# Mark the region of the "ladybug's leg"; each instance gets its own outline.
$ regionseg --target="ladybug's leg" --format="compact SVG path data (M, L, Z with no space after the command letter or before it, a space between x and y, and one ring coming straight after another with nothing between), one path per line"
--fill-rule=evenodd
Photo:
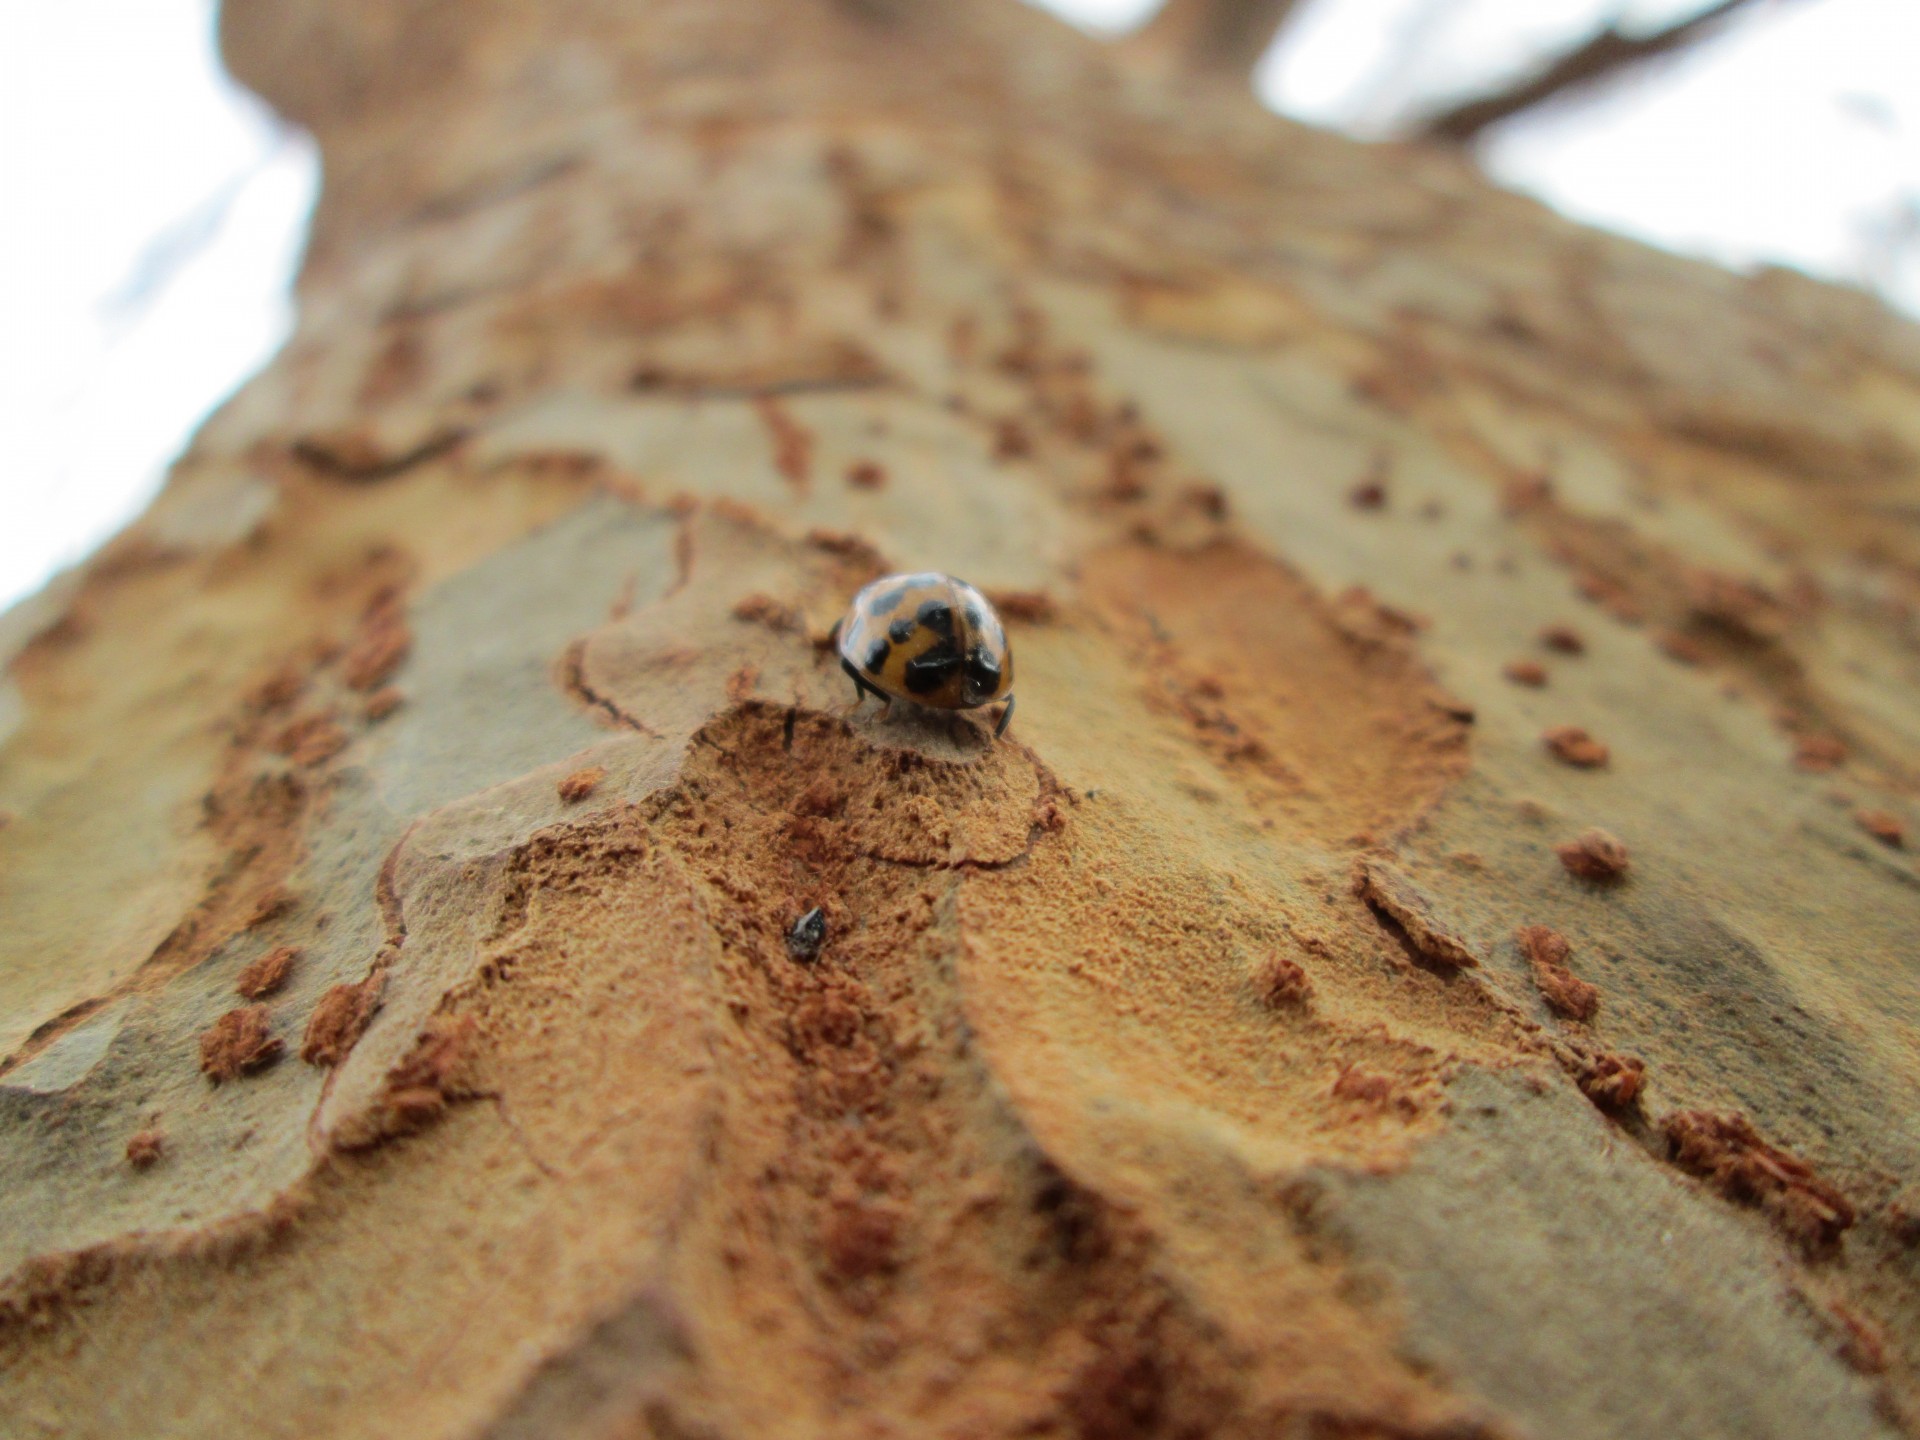
M1009 694L1006 705L996 726L994 733L996 739L1000 738L1004 733L1009 723L1014 710L1014 696Z
M871 693L878 699L884 701L888 698L871 685L851 662L843 656L841 660L841 667L853 681L856 687L856 707L862 702L867 694Z

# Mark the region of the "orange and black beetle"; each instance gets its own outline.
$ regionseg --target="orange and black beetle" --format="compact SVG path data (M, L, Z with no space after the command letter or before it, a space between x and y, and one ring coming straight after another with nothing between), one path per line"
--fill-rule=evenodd
M1013 713L1013 664L1004 626L988 600L970 584L947 575L932 572L887 576L860 589L836 632L842 667L856 684L858 697L870 693L882 700L900 699L938 709L971 709L1003 699L1007 702L993 733L1002 735Z

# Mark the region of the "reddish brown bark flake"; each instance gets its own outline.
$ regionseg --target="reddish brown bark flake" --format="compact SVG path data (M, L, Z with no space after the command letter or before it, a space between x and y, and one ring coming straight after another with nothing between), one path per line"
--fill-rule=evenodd
M1605 1110L1624 1110L1635 1102L1644 1086L1645 1064L1636 1057L1601 1052L1582 1056L1575 1074L1576 1084L1591 1102Z
M1263 1000L1274 1009L1292 1009L1305 1006L1311 999L1313 991L1311 980L1302 966L1288 957L1275 955L1269 958L1258 972L1257 982Z
M806 533L805 540L810 546L871 571L876 577L884 571L882 557L869 541L856 534L829 530L824 528L813 528Z
M1510 682L1530 688L1543 688L1548 682L1548 673L1543 665L1531 659L1519 659L1508 663L1501 672Z
M1570 625L1554 624L1543 628L1539 634L1539 642L1548 649L1561 654L1575 656L1583 654L1586 648L1584 637Z
M421 1125L438 1116L460 1087L460 1077L467 1064L478 1025L471 1016L453 1017L439 1016L428 1022L412 1053L389 1073L383 1105L391 1121L404 1129Z
M1743 1114L1684 1111L1668 1115L1661 1124L1674 1163L1704 1180L1732 1201L1762 1208L1786 1234L1812 1253L1830 1248L1855 1221L1855 1209L1842 1193L1818 1177L1807 1163L1762 1139Z
M1704 665L1710 657L1705 647L1684 632L1668 631L1660 635L1657 643L1664 654L1678 662L1690 666Z
M902 1218L893 1207L865 1200L847 1200L832 1205L822 1230L821 1243L829 1269L839 1280L857 1280L892 1270L896 1263Z
M1182 504L1189 506L1211 520L1224 520L1230 512L1230 503L1224 490L1216 484L1195 484L1182 488L1179 498Z
M558 797L569 803L576 803L590 796L607 774L604 767L595 766L574 771L562 779L557 786Z
M1064 829L1067 823L1067 815L1060 796L1047 795L1037 798L1032 808L1032 824L1037 827L1038 833L1055 834Z
M987 597L1003 620L1040 624L1049 623L1057 617L1057 607L1051 596L1043 591L1019 591L998 590L987 592Z
M1588 828L1573 840L1556 846L1555 851L1567 871L1578 878L1599 882L1615 881L1630 869L1631 861L1627 846L1607 831L1597 828Z
M1554 501L1554 491L1551 479L1544 475L1534 474L1509 482L1502 490L1502 510L1510 516L1519 515L1547 507Z
M299 695L306 684L306 677L300 670L288 665L276 671L254 686L248 693L244 703L251 709L261 714L287 709Z
M411 649L412 637L406 622L401 595L397 588L389 587L380 591L369 604L362 617L359 629L342 662L342 678L349 688L363 692L371 692L381 687L397 669Z
M813 443L812 433L797 421L777 398L769 396L757 400L756 407L772 441L774 466L781 476L803 493L809 484Z
M1355 509L1365 511L1376 511L1384 508L1388 499L1386 486L1378 480L1368 480L1355 485L1348 493L1348 503Z
M1589 1021L1599 1008L1600 993L1597 987L1574 976L1566 964L1571 954L1571 945L1560 933L1544 926L1524 926L1515 932L1516 943L1529 964L1536 987L1549 1008L1565 1018Z
M368 721L377 721L385 718L399 708L404 701L404 695L397 687L386 686L371 694L365 703L363 712Z
M1104 499L1118 503L1127 503L1139 500L1147 494L1150 466L1136 459L1131 449L1121 447L1110 454L1106 485L1101 493Z
M1592 572L1584 572L1575 579L1575 588L1582 597L1600 606L1617 619L1629 624L1637 624L1645 617L1642 607L1622 585L1606 577Z
M1544 747L1559 760L1577 768L1603 768L1610 762L1610 752L1607 746L1593 737L1583 727L1564 725L1550 728L1542 734L1541 741Z
M259 1071L277 1060L284 1050L283 1042L271 1034L269 1015L265 1006L256 1004L237 1008L226 1013L200 1037L200 1062L202 1071L216 1084Z
M760 624L776 631L787 632L799 632L803 623L798 611L792 606L785 604L762 592L754 592L736 603L730 612L733 618L744 622Z
M344 748L348 742L348 735L329 715L315 714L296 719L286 726L275 739L273 748L293 763L304 767L321 764Z
M1839 1353L1843 1361L1861 1374L1876 1375L1884 1373L1887 1367L1887 1345L1884 1329L1844 1302L1836 1300L1829 1304L1828 1311L1836 1327Z
M1414 949L1427 960L1450 969L1477 966L1477 957L1464 941L1442 926L1434 914L1430 901L1401 873L1380 861L1362 861L1354 889L1369 905L1397 923Z
M1854 819L1861 829L1881 843L1891 848L1903 848L1905 841L1905 827L1899 818L1886 810L1876 809L1860 809L1855 812Z
M1909 1249L1920 1249L1920 1192L1908 1192L1890 1202L1883 1213L1888 1232L1897 1243Z
M361 404L370 407L378 406L417 389L428 373L428 364L421 336L414 330L401 330L392 334L363 376L358 398Z
M283 885L274 885L269 887L258 896L244 924L247 929L255 928L287 914L296 906L297 898L293 892Z
M1373 1104L1386 1104L1394 1098L1393 1084L1389 1077L1365 1071L1352 1064L1342 1069L1331 1088L1331 1094L1337 1098L1355 1100Z
M379 1005L382 977L377 974L359 983L333 986L321 997L307 1025L300 1051L302 1060L313 1065L330 1068L341 1063L365 1031Z
M885 487L887 480L887 474L883 466L873 460L860 460L851 465L846 473L846 482L851 488L867 490L878 490Z
M1032 444L1024 426L1017 419L1005 418L996 422L993 452L995 459L1002 461L1026 457L1032 453Z
M149 1127L134 1133L128 1140L125 1147L125 1159L134 1169L143 1171L149 1169L162 1158L165 1146L164 1135L157 1128Z
M1702 569L1692 572L1687 578L1689 609L1696 622L1746 642L1765 645L1777 642L1784 632L1786 613L1779 600L1754 581Z
M235 990L244 998L251 1000L261 999L277 991L283 986L300 951L294 946L279 946L262 954L244 968L236 979Z
M336 430L310 433L294 440L291 451L301 461L325 472L347 478L377 478L385 473L392 460L391 452L371 433L364 428L348 428Z
M1847 745L1835 736L1815 733L1799 736L1792 762L1802 770L1814 773L1825 773L1833 770L1845 762L1849 754Z

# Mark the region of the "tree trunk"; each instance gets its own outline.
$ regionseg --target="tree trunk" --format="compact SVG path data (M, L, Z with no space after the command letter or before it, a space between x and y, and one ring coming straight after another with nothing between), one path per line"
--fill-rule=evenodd
M1011 0L450 4L231 0L224 37L236 73L321 138L327 181L289 349L209 423L149 513L71 580L13 615L1 699L0 1431L11 1436L1853 1436L1920 1433L1920 878L1902 835L1920 815L1920 335L1867 301L1779 273L1744 280L1563 223L1436 151L1355 145L1265 116L1236 86L1149 75ZM1016 719L855 703L827 637L852 591L886 569L964 574L1002 606L1018 661ZM786 933L814 905L828 922L818 959L795 959Z

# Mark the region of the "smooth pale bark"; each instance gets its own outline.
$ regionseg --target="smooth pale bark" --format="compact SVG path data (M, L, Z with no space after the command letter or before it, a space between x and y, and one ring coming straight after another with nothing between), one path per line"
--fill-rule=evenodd
M1741 279L1571 226L1488 186L1448 154L1351 144L1267 117L1233 86L1178 88L1015 4L413 4L235 0L224 26L236 73L321 138L327 184L289 348L208 425L149 513L79 573L11 616L1 714L0 1430L10 1435L489 1436L1853 1436L1913 1432L1920 1333L1920 881L1909 849L1920 764L1920 335L1866 300L1776 273ZM825 642L845 598L884 568L961 573L1004 605L1018 664L1019 716L998 745L983 719L858 707ZM816 904L829 922L818 961L792 959L785 931Z
M1229 81L1244 80L1297 9L1299 0L1167 0L1126 44L1146 64Z

